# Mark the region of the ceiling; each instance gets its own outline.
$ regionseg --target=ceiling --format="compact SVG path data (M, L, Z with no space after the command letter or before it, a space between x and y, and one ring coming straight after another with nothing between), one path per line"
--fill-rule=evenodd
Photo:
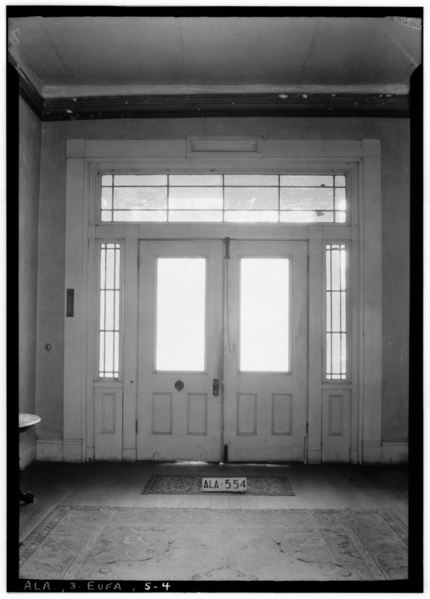
M73 17L48 17L33 16L8 19L9 58L19 72L33 87L47 105L61 99L73 98L75 102L83 99L132 96L137 97L237 94L274 94L286 98L292 94L363 94L408 95L410 75L421 62L421 19L401 17L362 18L316 17L188 17L157 16Z

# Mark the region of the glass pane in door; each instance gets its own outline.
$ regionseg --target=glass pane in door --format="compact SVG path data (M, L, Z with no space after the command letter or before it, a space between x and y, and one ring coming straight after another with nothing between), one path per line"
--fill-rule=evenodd
M205 368L206 278L206 259L198 257L180 257L176 258L157 258L156 331L156 350L155 365L156 371L181 371L204 372Z
M289 258L242 258L240 262L240 371L285 372L290 371L289 340L289 330L290 262Z

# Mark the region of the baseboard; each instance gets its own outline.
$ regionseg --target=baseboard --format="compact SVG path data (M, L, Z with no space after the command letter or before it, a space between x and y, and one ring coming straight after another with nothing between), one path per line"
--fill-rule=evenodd
M122 451L122 461L133 462L137 460L137 452L136 448L123 448Z
M397 464L408 463L408 440L404 439L399 439L397 440L387 440L382 442L382 463L387 464Z
M37 461L48 461L59 462L63 461L63 442L61 439L57 439L37 438L37 448L36 457Z
M382 445L381 441L362 441L362 464L380 464L382 461Z
M82 444L81 440L69 440L39 438L37 441L37 448L34 441L34 459L41 461L70 462L76 462L80 463L84 461L84 457L82 451ZM137 460L136 452L136 448L124 448L122 451L122 461L133 462ZM85 460L90 461L94 461L94 447L86 447L86 453ZM22 455L21 459L24 464Z
M66 440L41 438L37 442L37 461L74 462L82 462L82 440Z
M354 450L350 450L350 463L352 464L356 464L359 462L358 453L358 452L355 448Z
M78 440L69 440L38 438L33 434L20 440L20 464L22 469L34 461L77 462L83 462L82 449L82 442ZM399 464L408 462L408 441L404 439L397 440L376 441L363 442L363 464ZM321 450L308 450L307 464L321 464ZM137 459L135 448L123 448L122 453L122 461L133 462ZM87 448L87 460L94 460L94 448ZM351 454L350 463L358 463L357 451L353 450Z
M320 464L322 460L322 454L321 449L308 449L307 454L307 463L310 464Z
M93 447L87 447L86 450L86 456L85 460L88 461L94 461L95 457L95 448Z
M81 463L83 460L83 453L82 440L78 439L65 439L63 442L63 462L76 462Z
M19 442L19 446L20 468L25 469L29 465L36 460L37 451L36 446L36 434L32 431L25 435L21 435Z

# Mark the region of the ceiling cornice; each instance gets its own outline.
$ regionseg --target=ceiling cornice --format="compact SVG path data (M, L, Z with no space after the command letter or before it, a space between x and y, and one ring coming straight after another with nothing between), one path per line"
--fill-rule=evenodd
M409 85L401 84L328 85L270 85L266 84L250 85L162 85L46 85L41 88L35 85L43 99L94 97L155 96L207 95L262 94L282 95L296 94L329 94L342 95L355 94L362 95L366 94L405 95L409 94Z
M58 121L130 118L179 118L202 117L361 117L409 117L409 96L405 94L377 93L347 93L339 91L330 93L304 92L302 88L300 93L226 93L150 94L49 97L43 97L27 78L20 73L19 93L22 97L42 121Z
M18 74L18 88L19 94L38 117L39 119L43 120L44 106L44 101L38 90L33 84L31 80L27 78L23 72L14 62L10 60L11 63L14 67Z
M62 120L120 118L205 117L300 116L331 117L350 116L376 116L407 117L409 113L409 97L404 95L362 94L290 94L286 97L282 97L278 94L196 94L192 95L160 95L91 97L43 99L43 120L49 121Z

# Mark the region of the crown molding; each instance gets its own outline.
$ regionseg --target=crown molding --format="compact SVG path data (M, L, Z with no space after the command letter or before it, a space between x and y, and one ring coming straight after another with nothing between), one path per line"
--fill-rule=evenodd
M44 103L43 99L40 95L36 89L29 81L24 79L20 77L19 82L19 94L40 120L45 120L43 119L44 107Z
M18 94L19 94L40 120L43 120L43 111L44 101L42 96L37 88L33 83L30 78L26 76L26 75L17 63L11 54L9 52L9 62L18 74L17 89ZM8 90L11 95L14 93L14 89L15 83L11 84L13 88L12 90Z
M360 116L409 117L409 95L359 94L311 94L301 93L291 94L247 93L245 94L202 94L110 96L55 98L44 98L43 103L43 121L124 118L236 117L255 117L259 116L272 117L356 117Z
M16 65L14 65L19 74L19 94L42 121L96 120L101 119L140 118L249 117L376 117L405 118L410 117L409 94L377 93L348 93L341 91L327 93L306 91L302 87L300 92L259 92L235 93L223 91L225 93L149 94L137 94L86 96L44 97Z
M95 97L153 96L210 95L229 95L264 94L278 95L282 98L290 94L297 95L313 95L317 94L324 95L365 95L380 94L387 97L394 95L407 95L409 91L409 85L399 84L332 85L270 85L266 84L250 85L150 85L45 85L37 88L44 99Z

